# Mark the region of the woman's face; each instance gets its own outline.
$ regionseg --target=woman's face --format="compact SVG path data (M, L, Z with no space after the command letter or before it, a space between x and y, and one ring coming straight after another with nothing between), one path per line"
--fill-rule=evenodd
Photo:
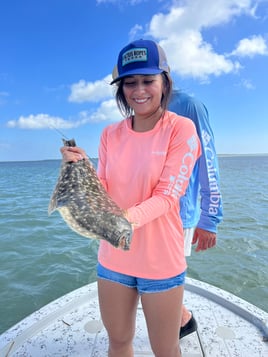
M161 104L161 100L163 92L163 82L161 74L156 75L137 75L131 76L124 78L123 86L123 90L126 100L128 104L134 111L135 115L142 116L147 116L154 112L159 108Z

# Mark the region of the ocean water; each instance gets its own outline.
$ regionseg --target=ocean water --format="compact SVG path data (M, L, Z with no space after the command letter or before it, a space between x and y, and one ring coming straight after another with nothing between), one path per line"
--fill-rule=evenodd
M20 162L0 162L0 309L0 334L32 312L64 294L97 279L95 271L97 259L98 241L84 238L70 230L57 212L48 217L47 207L59 173L60 161ZM205 281L228 291L256 305L268 312L268 156L228 156L219 158L224 209L224 222L219 226L217 247L204 252L194 253L188 260L188 276Z

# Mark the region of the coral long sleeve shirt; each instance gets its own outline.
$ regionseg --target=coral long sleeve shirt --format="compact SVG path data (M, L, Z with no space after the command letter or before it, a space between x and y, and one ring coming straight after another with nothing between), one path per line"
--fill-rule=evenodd
M196 160L201 154L200 143L194 125L190 120L167 111L152 130L144 132L135 132L131 127L131 117L105 128L102 134L99 152L98 173L99 177L111 198L122 208L127 210L127 218L135 226L129 252L115 248L106 241L101 240L98 255L99 262L107 268L125 274L137 277L151 279L164 279L175 276L186 270L186 264L184 253L184 243L182 222L179 216L178 200L184 194Z

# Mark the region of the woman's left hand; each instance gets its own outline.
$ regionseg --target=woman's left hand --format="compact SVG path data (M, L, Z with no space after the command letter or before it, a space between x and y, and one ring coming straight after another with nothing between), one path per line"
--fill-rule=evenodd
M62 157L65 162L77 162L84 159L88 159L88 158L85 152L82 148L76 147L71 147L63 146L60 150L62 154Z

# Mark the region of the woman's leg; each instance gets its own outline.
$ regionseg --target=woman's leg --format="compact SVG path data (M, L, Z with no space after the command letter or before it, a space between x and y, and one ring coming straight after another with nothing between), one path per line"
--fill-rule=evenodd
M127 287L121 284L112 282L104 279L98 279L98 286L99 302L102 320L109 336L109 350L108 357L133 357L133 349L132 342L135 332L136 313L139 296L136 289Z
M167 291L156 293L148 293L142 294L141 300L147 324L148 332L152 349L156 357L181 357L179 345L179 334L181 321L182 303L184 286L182 284L181 286L173 288Z

